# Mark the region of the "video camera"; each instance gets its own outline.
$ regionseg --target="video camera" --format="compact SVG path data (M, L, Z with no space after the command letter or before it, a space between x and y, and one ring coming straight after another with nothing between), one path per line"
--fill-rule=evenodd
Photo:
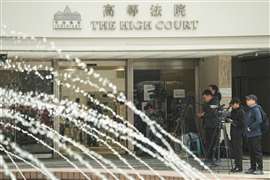
M211 105L210 108L215 110L216 112L220 123L232 123L232 120L230 118L231 111L230 113L229 108L225 108L225 104L224 104L219 106L217 105Z

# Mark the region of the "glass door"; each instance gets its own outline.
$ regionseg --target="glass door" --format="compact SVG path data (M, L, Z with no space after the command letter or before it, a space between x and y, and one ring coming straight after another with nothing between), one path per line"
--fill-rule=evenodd
M126 72L125 61L101 60L95 61L85 61L85 62L89 68L93 68L96 73L100 74L100 77L108 78L112 83L116 85L119 92L126 93ZM68 136L79 142L84 145L100 153L111 153L109 149L101 142L96 140L94 136L91 136L83 132L77 127L65 119L60 120L60 130L61 134ZM107 96L107 94L89 85L85 85L80 83L68 81L70 83L74 86L78 87L83 90L87 92L92 98L97 99L101 103L110 108L119 115L126 119L126 107L122 104L118 102ZM60 93L61 99L66 99L74 101L91 109L97 110L100 114L107 115L113 120L118 121L112 114L94 103L88 98L82 94L76 93L72 89L62 86L60 88ZM113 92L109 87L103 87L101 83L96 79L90 76L86 76L83 70L77 67L70 64L64 63L60 63L60 69L61 74L67 72L79 78L79 79L86 80L98 85L103 88L104 88L109 92ZM105 141L114 147L115 145L112 140L110 140L101 137ZM114 137L106 132L100 131L111 137ZM98 133L91 132L100 137ZM96 128L97 132L101 130ZM120 141L119 139L115 139L113 140ZM120 142L125 145L125 142Z
M10 70L0 70L0 87L7 89L11 89L15 91L24 93L31 92L53 94L53 80L42 79L41 76L45 77L51 73L45 70L38 70L39 76L32 72L21 72ZM23 149L39 157L47 158L52 157L52 151L39 143L31 137L20 131L16 131L15 129L3 127L2 125L0 126L2 133L12 141L16 142ZM11 109L25 116L25 120L29 122L30 118L36 121L40 121L53 129L53 119L49 116L49 112L46 108L42 110L34 108L34 106L28 106L21 104L13 104L9 106L0 107L3 108ZM5 118L1 118L1 122L6 124L8 123L18 127L21 129L30 133L29 128L25 126L21 123L15 123L14 119ZM36 137L46 142L48 145L53 146L52 141L47 138L43 135L37 135ZM30 62L26 63L32 66L38 62ZM47 64L49 67L50 63Z
M195 66L192 60L187 61L175 60L150 60L146 61L135 62L134 69L134 100L137 107L149 115L150 118L158 123L169 132L175 135L180 136L186 133L196 131L195 116ZM134 120L135 126L144 134L148 137L146 125L135 115Z

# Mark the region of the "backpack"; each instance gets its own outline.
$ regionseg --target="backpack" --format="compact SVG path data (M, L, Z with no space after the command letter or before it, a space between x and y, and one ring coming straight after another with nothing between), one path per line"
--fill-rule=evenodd
M261 106L260 109L259 107L262 117L261 129L263 134L268 132L269 130L269 125L270 127L269 123L269 119L266 113L262 108Z

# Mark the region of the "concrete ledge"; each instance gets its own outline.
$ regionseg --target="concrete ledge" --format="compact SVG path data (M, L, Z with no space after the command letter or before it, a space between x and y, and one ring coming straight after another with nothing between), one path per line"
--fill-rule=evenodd
M70 168L50 168L52 169L48 169L55 174L59 179L64 180L84 180L86 179L81 173L74 169ZM251 179L254 180L270 179L270 173L268 172L267 172L263 175L247 175L242 173L238 174L217 174L217 175L220 179L233 180ZM43 180L47 179L46 176L34 169L20 169L23 173L27 180ZM176 172L172 171L158 171L159 174L167 180L183 180L183 178L179 176ZM136 170L136 172L140 174L145 180L159 180L159 176L153 175L151 171L145 170ZM92 172L87 169L82 169L82 170L87 176L93 180L99 180L100 178L98 177ZM118 179L122 180L126 180L127 178L123 175L116 171L112 171ZM96 171L99 171L107 177L107 179L113 179L113 177L104 170L102 169L96 169ZM124 170L126 173L134 177L136 180L139 179L135 172L131 170ZM12 171L17 178L19 180L23 179L21 175L17 170L13 169L12 170ZM1 168L0 173L0 179L3 180L9 180L9 178L5 176L3 171ZM210 179L215 179L210 174L206 174L206 176Z
M64 180L85 180L86 178L79 172L75 169L69 168L53 168L48 170L52 171L59 179ZM20 169L23 173L27 180L43 180L47 179L46 176L34 169ZM160 171L162 176L167 180L183 180L183 178L178 176L177 175L177 174L172 171ZM159 177L155 175L151 174L151 171L141 170L136 171L146 180L159 180ZM86 169L82 169L82 170L90 179L94 180L98 180L101 179L92 172ZM96 171L99 171L104 175L110 180L114 179L113 177L104 170L102 169L96 169ZM116 171L112 171L116 177L120 180L126 180L127 178L123 175ZM125 172L136 179L136 180L139 179L135 172L130 170L124 170ZM0 170L0 179L3 180L9 180L9 178L5 176L3 170ZM17 179L23 179L19 172L13 168L12 172L13 171L14 175L16 175Z

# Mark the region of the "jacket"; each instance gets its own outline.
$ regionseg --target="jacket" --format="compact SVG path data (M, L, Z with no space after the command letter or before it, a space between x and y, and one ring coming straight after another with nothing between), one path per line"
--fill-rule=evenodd
M203 120L203 127L206 128L216 128L218 123L218 115L217 108L213 108L210 106L214 106L218 107L219 106L219 102L217 98L213 98L210 102L206 103L202 106L202 109L204 113Z
M262 115L260 110L260 106L259 105L255 105L255 106L248 108L248 110L246 114L245 121L246 131L246 136L249 138L259 136L263 135L262 134L261 127L262 119Z
M230 118L232 119L231 128L231 130L241 131L243 134L243 131L245 127L244 120L245 116L245 112L244 111L241 107L237 109L233 109L231 112Z

